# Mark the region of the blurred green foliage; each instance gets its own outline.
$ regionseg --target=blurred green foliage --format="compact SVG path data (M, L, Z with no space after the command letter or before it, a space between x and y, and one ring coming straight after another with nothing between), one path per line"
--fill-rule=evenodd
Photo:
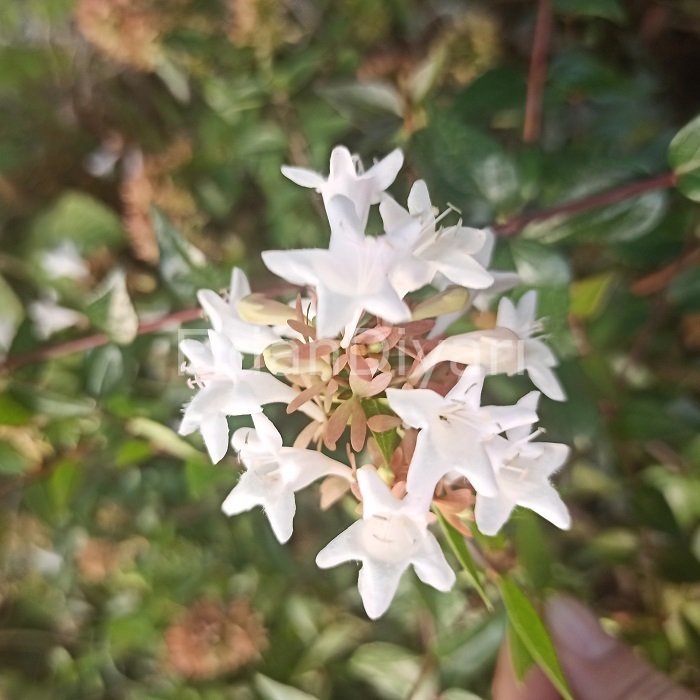
M694 1L557 0L543 105L543 128L537 145L521 143L535 3L312 0L26 0L0 4L0 345L16 358L46 345L30 303L51 298L80 314L76 326L55 332L51 343L105 331L109 343L14 369L0 376L0 696L10 698L278 699L371 697L456 700L488 696L491 670L506 627L503 609L488 612L465 576L450 594L439 594L407 577L387 617L370 625L360 611L352 566L318 574L313 556L349 519L341 510L320 514L312 492L302 497L292 546L278 547L259 511L227 520L218 507L237 474L233 462L210 467L198 442L176 436L179 408L190 392L178 371L177 332L167 328L134 337L136 324L194 305L196 288L225 286L232 264L244 265L260 289L268 285L257 254L263 248L324 245L327 236L309 193L282 180L279 165L291 163L324 169L332 145L343 141L368 160L401 145L411 174L428 180L435 203L454 205L468 224L487 225L673 169L679 174L679 191L653 191L587 212L541 219L498 247L496 267L517 269L526 285L537 287L570 401L541 407L549 438L574 445L574 457L558 481L575 523L565 534L523 512L509 525L514 547L504 538L486 542L493 569L512 569L532 593L563 588L590 602L607 624L679 681L700 689L700 273L698 247L698 120L674 136L700 109L696 70L700 54L700 11ZM69 239L88 263L83 275L61 273L45 254ZM497 401L517 399L525 386L490 379L486 388ZM395 190L405 196L411 183L405 175Z

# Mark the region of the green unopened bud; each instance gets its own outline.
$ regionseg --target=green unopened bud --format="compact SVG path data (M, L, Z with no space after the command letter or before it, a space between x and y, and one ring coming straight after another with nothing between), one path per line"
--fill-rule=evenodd
M237 308L240 318L249 323L263 325L285 325L288 320L295 318L296 314L294 308L276 300L270 299L259 293L252 293L238 301Z
M468 290L462 287L452 286L440 293L418 304L413 311L411 320L418 321L439 316L459 310L463 308L468 304L470 296Z

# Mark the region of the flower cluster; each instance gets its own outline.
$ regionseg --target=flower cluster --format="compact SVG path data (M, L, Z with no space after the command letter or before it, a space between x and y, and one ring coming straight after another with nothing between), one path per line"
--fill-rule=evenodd
M229 516L261 505L280 543L292 536L296 492L321 479L321 506L327 507L349 493L361 503L361 518L330 542L316 557L321 569L353 560L362 562L358 586L367 614L374 619L386 611L407 568L412 566L420 580L442 591L450 589L456 578L430 528L436 508L451 525L468 535L464 520L473 518L483 534L496 535L516 506L528 507L561 528L569 527L569 513L549 480L569 455L567 446L538 440L537 409L540 392L557 401L566 397L554 373L556 358L542 339L535 292L526 292L517 303L501 297L494 326L445 338L444 329L473 307L484 311L497 296L518 284L516 274L489 270L495 234L456 223L445 227L433 206L424 181L414 183L405 208L386 193L404 162L398 149L367 170L344 146L333 149L328 177L303 168L284 167L282 173L296 183L320 192L331 229L328 248L265 251L262 258L270 270L299 289L296 297L283 301L252 292L243 271L235 268L227 295L203 289L197 297L212 325L207 342L187 339L180 344L196 395L185 407L180 432L186 435L199 430L213 462L220 462L231 444L245 470L222 506ZM526 373L537 388L511 406L481 405L482 386L487 375ZM262 409L269 403L285 403L288 413L299 411L309 419L291 446L285 446L281 434ZM372 205L377 205L384 230L376 236L366 232ZM253 427L239 428L230 439L227 417L251 415Z

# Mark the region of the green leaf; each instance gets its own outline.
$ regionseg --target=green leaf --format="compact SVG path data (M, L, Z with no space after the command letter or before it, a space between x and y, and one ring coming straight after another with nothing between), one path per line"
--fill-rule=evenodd
M82 479L82 470L78 464L70 460L64 459L54 468L48 481L48 486L54 506L57 511L62 512L66 510L70 502Z
M615 272L607 272L575 281L571 286L571 303L570 310L573 315L583 319L593 319L599 314L606 302L609 295L611 285L615 279Z
M508 638L511 661L516 677L519 681L523 680L527 672L533 665L535 661L520 637L515 631L511 625L508 626Z
M382 454L387 465L390 463L395 450L399 442L399 438L397 430L393 429L388 431L378 432L370 431ZM370 418L377 415L394 415L390 409L379 401L375 399L366 399L362 401L362 406L366 416Z
M127 290L125 273L121 270L115 270L100 286L95 298L86 306L85 311L92 323L109 335L114 342L121 344L130 344L136 336L138 331L139 320Z
M493 607L483 587L480 580L480 573L466 545L464 538L444 517L437 507L433 509L440 523L441 527L450 547L462 566L464 570L469 576L474 587L490 611Z
M668 154L669 163L678 178L677 187L685 196L694 201L700 202L700 114L679 131L670 143Z
M525 648L562 696L567 700L574 700L562 671L550 636L535 608L512 579L507 576L500 581L500 590L511 627L522 643Z
M126 422L126 429L133 435L147 439L157 448L177 458L202 463L202 454L184 440L168 427L154 420L143 417L136 417Z
M257 674L254 681L256 690L264 700L317 700L315 697L292 686L281 683L261 674Z
M435 673L424 673L423 660L420 656L398 645L382 642L371 642L358 648L349 661L349 668L353 674L368 683L375 691L378 697L388 700L403 700L408 697L419 698L435 698L436 685ZM426 690L433 692L426 695Z
M29 467L29 462L26 457L22 454L11 444L4 440L0 440L0 475L11 476L16 476L25 472Z
M330 104L343 114L354 120L370 117L391 115L400 118L404 110L404 103L403 99L396 89L389 83L367 81L363 82L326 87L321 90L322 96L327 99Z
M114 247L123 242L124 234L120 219L114 211L92 197L82 192L67 191L53 204L34 219L31 226L30 236L34 246L46 246L57 245L71 239L82 252L91 251L103 246Z
M610 20L617 23L622 23L626 18L626 14L619 0L555 0L555 10L560 13L588 17L598 17Z
M0 353L9 349L18 327L24 316L24 312L22 304L4 278L0 276L0 309L2 309L2 318L0 321Z
M511 241L510 245L513 258L518 274L524 284L535 286L546 285L553 286L569 284L571 277L569 266L564 256L552 248L535 241L518 238Z
M207 266L205 257L199 250L189 243L162 213L156 209L152 209L152 219L159 250L159 270L164 282L178 298L187 303L191 303L196 296L197 291L202 288L211 288L216 289L223 284L223 279L218 279L216 272L211 266Z
M550 583L552 563L551 556L539 519L532 511L522 509L517 512L514 522L515 538L519 561L523 566L533 587L537 590L542 590Z

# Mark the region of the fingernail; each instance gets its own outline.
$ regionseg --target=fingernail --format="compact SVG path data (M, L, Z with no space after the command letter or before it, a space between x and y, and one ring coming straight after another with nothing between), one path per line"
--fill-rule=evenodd
M592 659L598 658L610 652L616 645L616 640L605 633L595 617L588 609L573 599L562 595L555 595L546 602L546 617L551 631L555 639L556 644L581 657Z

